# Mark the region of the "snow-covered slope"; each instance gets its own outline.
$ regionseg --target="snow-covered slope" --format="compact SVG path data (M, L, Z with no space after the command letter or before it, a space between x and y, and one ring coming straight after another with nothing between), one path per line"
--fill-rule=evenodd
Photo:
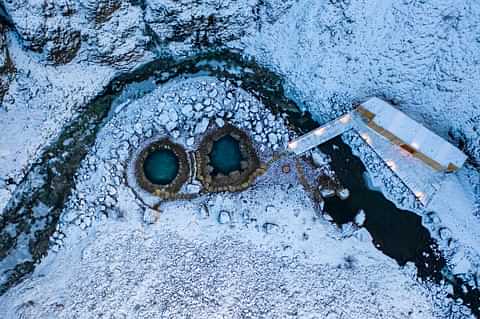
M279 74L289 97L313 114L318 121L324 122L352 108L352 104L375 95L389 100L410 116L465 150L470 162L458 176L451 177L429 209L436 210L433 236L441 240L446 228L449 233L442 248L447 250L451 241L458 254L447 252L458 273L478 274L478 238L480 219L480 35L480 2L470 0L404 1L358 0L172 1L168 0L120 1L103 0L53 1L23 0L2 2L11 29L0 28L0 197L0 222L2 235L13 230L2 224L2 211L33 164L38 161L45 147L54 142L64 127L84 111L83 107L103 90L114 77L161 56L179 58L209 49L228 49L237 51ZM294 267L279 271L274 264L282 258L282 253L245 240L235 241L230 236L255 236L250 233L225 230L225 237L205 238L197 232L216 232L223 228L211 221L187 236L175 233L175 227L194 227L175 223L147 228L138 221L134 212L128 212L133 217L124 222L104 221L84 239L75 238L67 239L67 249L47 259L35 276L0 300L0 305L27 317L37 315L68 317L69 309L85 317L93 303L88 299L113 294L95 311L102 312L112 304L131 297L137 285L160 297L156 290L175 286L154 278L157 287L145 285L144 280L156 272L166 279L170 270L189 272L188 255L204 246L207 255L216 248L223 253L217 260L226 268L215 270L224 277L229 273L226 269L241 270L240 265L251 263L254 274L246 279L237 277L239 290L231 293L247 296L250 301L270 307L274 302L285 305L271 313L279 315L290 313L300 304L323 317L329 316L330 307L316 308L315 302L332 302L336 315L349 315L359 311L367 317L396 314L411 314L421 318L436 316L444 299L435 304L424 290L366 244L352 241L349 249L366 246L365 255L372 256L379 267L360 262L356 271L341 275L336 269L340 264L319 257L311 263L304 260ZM145 300L137 304L125 303L122 309L126 315L146 315L149 307L156 316L166 310L176 311L176 305L153 305L154 301ZM206 317L213 309L232 316L231 307L235 302L214 291L207 291L204 295L213 295L221 301L210 300L199 310ZM288 290L304 291L299 295L273 296L262 281L277 285L284 282ZM185 282L197 278L212 281L210 265L198 268L198 277L183 278ZM94 282L103 276L114 279L118 290L112 291ZM172 251L176 244L179 248L178 264L170 266ZM311 272L333 284L326 287L314 281ZM344 306L335 302L352 298L351 308L338 312ZM265 294L261 297L252 295L252 281ZM386 184L381 187L388 197L397 200ZM368 312L356 294L363 297L374 312ZM156 239L144 239L141 234L162 239L169 244L165 247ZM372 169L377 183L382 185L383 175ZM320 301L304 294L310 290L318 292ZM53 287L63 287L68 297L63 298ZM181 208L178 214L189 217L192 210ZM37 299L31 297L36 291L49 291ZM368 166L383 167L362 157ZM66 269L72 260L78 262L76 268ZM368 289L374 289L375 296L367 298ZM456 192L456 201L450 201L447 196ZM85 254L78 254L77 247L85 247ZM65 215L79 213L67 208ZM95 258L104 258L100 263L91 263ZM342 288L356 292L342 294ZM135 268L145 260L145 268ZM227 289L222 281L217 289ZM292 277L301 278L298 283L292 282ZM108 252L106 257L100 256L103 249ZM383 283L380 278L393 277ZM426 309L421 314L415 307ZM332 301L328 293L338 298ZM405 304L395 304L401 298ZM333 281L337 275L341 283ZM352 286L349 279L359 284Z

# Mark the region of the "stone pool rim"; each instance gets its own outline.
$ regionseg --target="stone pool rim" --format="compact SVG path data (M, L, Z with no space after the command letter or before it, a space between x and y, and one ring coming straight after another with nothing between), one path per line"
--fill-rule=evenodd
M254 182L257 177L265 172L265 166L262 165L250 138L245 132L231 124L227 124L222 127L215 129L204 136L195 154L197 170L197 177L207 191L214 192L230 191L231 192L244 190L250 186ZM214 175L211 174L210 157L214 143L229 134L232 138L238 141L241 153L242 161L246 163L240 170L234 171L227 175L220 174Z
M149 144L141 150L135 161L135 176L138 183L143 189L159 197L168 197L179 192L182 186L185 184L189 177L190 171L188 156L185 150L182 146L171 141L167 138L163 138ZM174 179L169 183L164 185L160 184L156 184L152 182L146 177L144 169L144 164L149 155L157 151L165 149L172 151L177 158L178 162L178 171Z

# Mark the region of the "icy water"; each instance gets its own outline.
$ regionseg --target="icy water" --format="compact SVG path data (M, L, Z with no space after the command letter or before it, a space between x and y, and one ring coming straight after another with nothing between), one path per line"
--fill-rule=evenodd
M338 225L344 224L353 221L360 210L364 210L366 218L364 226L373 237L374 245L384 253L394 259L401 265L413 260L417 265L420 275L433 278L437 280L441 279L441 271L446 265L428 231L422 224L422 218L417 214L404 210L399 209L391 202L384 197L382 193L369 188L362 177L366 170L362 162L352 154L351 149L338 137L321 146L321 150L329 155L333 159L331 164L342 184L350 190L350 198L341 201L337 196L325 199L325 209Z
M179 162L177 157L173 151L166 149L162 149L155 151L148 155L144 162L143 168L145 176L148 180L154 184L162 185L166 185L170 183L174 180L178 173L179 167Z
M80 121L74 123L62 134L61 138L48 149L41 163L36 166L44 171L61 172L48 179L34 191L22 195L17 203L8 209L0 226L0 230L17 221L21 209L30 209L38 198L45 198L44 202L53 208L49 217L53 220L38 239L38 245L32 246L31 252L34 257L27 267L25 263L19 263L12 271L12 275L6 283L0 283L0 294L34 269L34 263L47 253L49 236L53 231L59 215L69 194L75 172L81 161L96 138L96 133L103 124L102 120L107 116L114 100L126 85L151 79L156 84L162 84L179 77L194 76L198 74L227 78L259 98L267 106L275 112L284 112L288 114L291 128L299 133L304 133L319 126L308 113L302 113L297 105L285 95L282 78L253 62L243 60L237 53L227 52L215 52L181 61L165 58L161 58L138 69L134 72L121 75L111 82L106 90L88 106ZM480 291L465 284L461 277L445 276L442 271L446 263L429 232L421 223L421 216L414 213L398 209L381 194L368 188L362 176L365 168L360 160L352 154L351 150L341 139L337 138L322 146L321 150L333 157L332 165L342 183L351 190L351 197L344 202L333 198L326 201L326 209L339 225L353 220L359 209L363 209L366 214L365 227L372 236L376 247L402 265L409 261L414 262L417 267L419 278L436 281L446 280L454 286L452 298L461 298L478 317L480 313ZM15 249L15 237L0 246L0 253L4 254ZM52 193L52 188L59 188L53 193L58 195L52 204L48 200ZM64 146L63 141L73 137L78 142ZM28 174L26 181L36 178L36 171L32 170ZM64 160L63 154L68 151L75 155ZM219 164L225 154L219 152ZM50 161L56 157L58 161Z
M218 140L213 143L213 147L210 156L210 163L214 169L214 174L217 172L227 175L234 171L240 170L241 166L240 163L242 159L240 149L239 141L229 135L225 135Z

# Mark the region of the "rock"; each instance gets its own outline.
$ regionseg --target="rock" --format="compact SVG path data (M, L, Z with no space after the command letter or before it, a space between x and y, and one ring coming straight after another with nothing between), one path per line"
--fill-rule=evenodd
M170 121L172 121L176 122L178 120L178 116L177 112L173 109L170 109L168 113L168 118L169 116Z
M203 109L203 104L199 103L195 103L194 108L195 110L199 112L200 111Z
M357 224L359 226L363 226L365 222L366 218L366 216L364 210L360 210L356 216L355 217L355 224Z
M112 196L114 196L118 193L117 192L116 188L112 185L108 185L107 188L107 193Z
M65 64L69 62L76 56L81 44L80 32L75 30L67 24L64 28L60 25L56 28L50 34L44 47L47 57L47 59L51 61L55 64Z
M345 238L353 236L356 231L358 230L356 226L352 223L350 222L341 225L341 236Z
M318 167L322 167L328 164L329 162L328 157L324 154L321 152L317 150L315 150L311 152L311 155L313 163Z
M210 106L212 104L212 100L209 98L207 98L203 101L203 105L208 106Z
M199 218L204 219L208 218L210 216L209 211L206 205L202 204L200 207L198 212Z
M123 5L111 14L108 19L96 25L94 30L90 31L89 38L89 42L91 49L89 52L91 60L98 61L99 63L114 66L120 68L134 64L147 54L146 48L152 40L148 34L147 27L143 18L143 11L140 7L122 0Z
M267 222L262 225L262 228L265 233L270 234L279 232L280 227L276 224Z
M168 124L170 120L167 112L163 112L156 118L156 122L164 126Z
M208 94L210 98L214 98L217 97L218 93L218 91L214 88L208 92L210 93Z
M259 135L262 132L264 127L263 128L263 123L260 121L258 121L255 126L255 133L256 131Z
M215 123L216 123L218 127L223 127L225 123L223 119L219 118L217 118L215 119Z
M335 194L335 190L326 188L322 188L320 191L320 193L322 197L322 198L326 198L333 197Z
M191 147L193 146L195 141L194 137L191 137L186 140L186 145L190 147Z
M182 107L181 111L184 116L188 118L190 118L192 116L193 108L191 104L186 104Z
M206 118L204 118L196 125L195 130L195 134L200 134L204 133L207 129L209 124L209 120Z
M201 185L197 184L189 184L187 185L186 186L186 192L190 194L196 194L200 192L202 187Z
M221 224L226 224L231 222L231 213L227 211L223 210L219 212L218 218L218 222Z
M348 189L346 188L341 189L336 191L336 195L342 200L346 200L350 195L350 193Z
M94 20L97 24L101 24L107 21L111 18L112 14L119 9L121 5L121 1L113 0L85 0L83 4L87 10L88 16Z
M134 125L134 129L135 133L140 134L144 133L143 132L143 127L141 123L139 122L138 122Z
M440 235L441 240L447 240L451 238L452 237L452 233L449 229L445 227L441 227L438 232L439 232L439 237Z
M145 223L149 224L153 224L157 222L160 218L160 212L156 210L150 208L146 208L144 212L143 219Z
M177 122L175 121L169 121L166 126L166 128L168 131L172 131L176 128L177 124Z
M267 115L267 119L270 124L273 124L275 121L275 117L274 115L270 113L270 114Z
M0 22L0 110L2 104L3 98L8 90L14 73L15 73L15 68L11 59L8 51L5 33L7 29Z
M272 145L276 145L278 141L278 139L277 135L273 133L269 133L268 135L268 139L269 141Z

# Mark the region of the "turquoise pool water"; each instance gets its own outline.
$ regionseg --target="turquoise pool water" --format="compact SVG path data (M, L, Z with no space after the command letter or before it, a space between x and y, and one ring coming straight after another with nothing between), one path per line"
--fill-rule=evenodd
M145 176L151 183L161 185L165 185L170 183L174 180L178 173L179 169L179 161L177 157L173 151L168 149L161 149L153 152L148 155L144 162L144 166L143 167Z
M227 175L233 171L240 170L241 166L240 161L241 163L242 158L241 154L239 141L229 135L225 135L218 140L213 143L213 147L210 156L210 163L214 169L214 173L221 173Z

